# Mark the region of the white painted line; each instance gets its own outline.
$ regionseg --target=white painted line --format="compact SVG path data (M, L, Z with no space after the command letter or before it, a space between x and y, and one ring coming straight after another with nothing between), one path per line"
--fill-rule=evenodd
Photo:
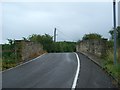
M21 66L31 62L41 57L47 53L45 53L37 57L26 62L18 65L15 67L10 68L6 70L0 72L1 73L8 71L12 69L14 69Z
M73 90L76 88L77 81L80 70L80 61L78 56L76 52L75 55L76 55L78 64L75 77L73 82L72 89Z

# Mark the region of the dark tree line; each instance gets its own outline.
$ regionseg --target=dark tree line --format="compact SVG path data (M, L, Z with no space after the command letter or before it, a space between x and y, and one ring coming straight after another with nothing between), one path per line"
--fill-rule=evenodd
M32 34L34 35L30 35L28 38L29 41L40 43L43 45L43 49L47 51L48 52L74 52L75 50L75 42L65 42L67 41L59 42L53 42L53 37L47 34L43 35L42 35Z
M102 35L95 33L91 33L89 34L85 34L82 39L83 40L89 40L96 39L97 40L102 39Z

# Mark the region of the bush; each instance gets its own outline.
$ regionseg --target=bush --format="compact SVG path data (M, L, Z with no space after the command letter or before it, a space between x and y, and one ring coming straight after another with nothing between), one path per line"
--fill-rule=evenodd
M114 61L113 63L114 59L114 54L113 49L109 50L108 49L106 56L104 60L102 60L103 69L104 67L111 75L117 79L120 84L120 65L118 62L117 65L114 65ZM118 52L117 54L117 61L118 59Z

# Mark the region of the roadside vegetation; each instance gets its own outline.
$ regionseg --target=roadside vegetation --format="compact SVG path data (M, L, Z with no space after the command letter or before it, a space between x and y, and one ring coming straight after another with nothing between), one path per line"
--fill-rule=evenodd
M34 35L30 35L27 37L23 37L22 40L29 41L36 43L40 43L43 47L44 52L42 53L49 52L47 53L56 52L75 52L76 48L76 43L74 42L65 42L67 41L59 42L53 42L53 37L47 34L43 35L42 35L32 34ZM9 39L8 38L9 43L7 44L2 44L2 70L8 69L9 68L14 67L22 62L21 57L18 52L17 54L16 51L15 52L17 46L15 44L15 40ZM37 56L35 55L33 56L31 56L31 58L35 58Z
M69 41L55 42L53 41L53 37L47 34L43 35L40 35L35 34L31 35L26 39L33 42L41 43L43 45L43 49L47 51L48 52L75 52L76 50L76 42L67 42Z
M118 82L120 85L120 26L118 26L116 30L117 34L117 62L115 65L114 63L113 59L114 61L114 48L113 50L114 44L113 45L114 41L114 30L110 30L109 32L111 36L111 38L108 42L109 48L107 52L105 57L104 58L105 60L103 62L104 68L108 70L109 74L110 72L113 77L114 75L114 79L115 77Z
M9 43L10 44L3 44L2 47L2 70L10 68L16 66L18 62L20 62L18 58L20 58L19 55L18 56L15 52L15 45L14 40L8 39Z
M95 33L91 33L89 34L85 34L82 39L83 40L91 40L95 39L98 40L102 39L102 35Z
M48 34L42 35L36 34L32 34L27 37L23 37L23 39L21 40L31 41L33 42L42 44L43 46L44 51L48 52L49 53L54 52L58 53L56 52L74 52L76 51L76 42L69 42L65 41L59 42L55 42L53 41L53 37ZM105 53L102 57L101 55L102 62L101 62L104 69L106 69L112 76L116 78L116 79L120 84L120 26L118 26L116 30L117 32L117 63L115 66L113 60L114 60L113 51L114 51L113 46L113 42L114 30L112 30L109 32L111 36L110 40L107 41L108 49L107 48L107 53ZM2 47L2 70L4 70L15 66L19 64L20 61L21 63L20 56L16 53L15 52L15 42L14 42L15 40L8 39L9 43L7 44L3 44ZM96 39L98 40L103 39L102 36L102 35L96 33L93 33L89 34L85 34L82 39L83 40ZM79 43L80 39L79 41L77 43Z
M115 84L119 84L118 83L120 84L120 27L119 25L116 30L117 34L117 62L118 63L114 64L114 47L113 49L114 45L114 30L110 30L109 32L111 36L112 37L108 40L107 41L107 46L106 50L107 50L104 54L103 52L100 58L102 61L100 63L104 69L116 79L117 83ZM83 40L94 40L92 39L96 40L100 40L105 38L102 38L102 35L95 33L91 33L89 34L85 34L82 39ZM79 45L80 40L77 42Z

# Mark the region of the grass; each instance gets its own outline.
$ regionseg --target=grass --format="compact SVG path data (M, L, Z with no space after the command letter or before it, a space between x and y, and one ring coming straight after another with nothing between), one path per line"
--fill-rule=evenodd
M108 69L109 73L110 73L114 76L116 76L114 77L120 80L120 64L116 65L111 64L107 64L106 67Z
M109 52L108 50L106 56L102 62L103 67L116 79L119 84L120 84L120 63L118 63L118 52L117 55L117 63L115 66L113 61L114 59L114 57L113 50L109 50Z
M3 59L2 62L2 70L8 69L12 67L14 67L18 64L16 64L16 60L10 59Z
M5 55L3 57L1 60L1 67L2 69L0 70L5 70L16 66L19 65L19 64L24 62L24 60L20 59L20 58L15 56L15 55L12 54L9 56L6 55L8 57L4 57ZM38 53L31 54L26 61L27 61L31 59L36 58L36 57L41 55L45 53L46 53L46 51L42 51Z

